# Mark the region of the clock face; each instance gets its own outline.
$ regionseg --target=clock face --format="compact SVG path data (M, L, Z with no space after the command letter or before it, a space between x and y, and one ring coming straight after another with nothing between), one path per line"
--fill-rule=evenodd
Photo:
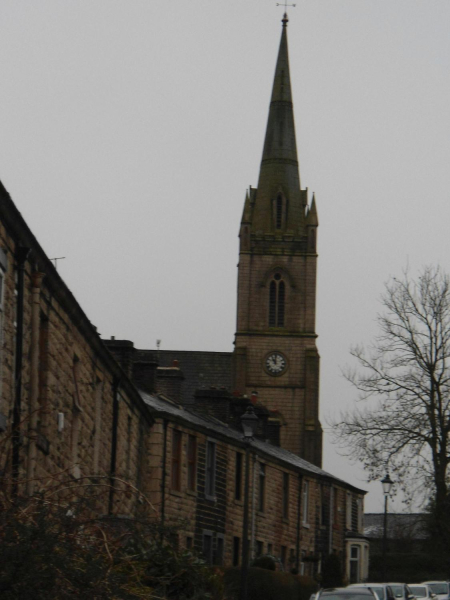
M286 370L287 366L287 362L285 358L281 353L277 352L272 352L266 356L265 361L265 368L267 372L271 375L280 375Z

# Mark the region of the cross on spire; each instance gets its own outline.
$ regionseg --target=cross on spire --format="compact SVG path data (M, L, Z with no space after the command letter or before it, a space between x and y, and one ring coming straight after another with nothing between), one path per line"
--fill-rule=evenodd
M276 6L283 6L285 9L285 11L286 13L287 7L296 7L296 4L290 4L285 0L285 2L283 3L276 3Z

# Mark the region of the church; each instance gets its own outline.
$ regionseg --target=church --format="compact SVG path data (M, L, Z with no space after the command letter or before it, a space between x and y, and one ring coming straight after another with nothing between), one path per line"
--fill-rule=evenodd
M102 339L27 225L5 188L0 184L0 477L11 498L31 496L67 479L73 488L102 480L107 491L97 499L96 518L156 518L163 526L177 520L185 523L176 540L177 547L193 549L211 565L242 565L244 508L244 459L249 455L250 556L272 555L284 569L318 578L328 555L337 555L349 583L367 579L369 543L363 534L364 491L322 470L322 431L319 419L319 356L316 345L315 320L318 216L316 202L300 184L288 55L287 19L284 15L258 184L246 191L239 233L240 238L235 345L233 353L137 349L130 340ZM256 433L251 442L244 441L241 418L251 404L258 419Z
M308 190L301 188L297 151L289 65L287 31L288 19L286 14L282 21L282 33L276 67L257 189L252 187L246 192L239 234L240 240L237 299L237 321L233 353L160 350L156 352L141 350L135 353L137 362L157 360L160 367L170 368L177 364L180 389L179 400L184 404L193 404L196 390L225 389L238 396L258 395L258 401L269 410L271 423L279 430L279 445L318 466L322 466L322 432L319 420L319 356L316 345L315 325L318 215L315 198L308 199ZM115 342L106 342L111 349Z

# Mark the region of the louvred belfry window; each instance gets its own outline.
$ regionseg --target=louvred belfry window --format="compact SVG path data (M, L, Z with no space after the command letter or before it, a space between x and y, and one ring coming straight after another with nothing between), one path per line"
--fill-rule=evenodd
M278 194L276 201L276 229L281 229L282 227L283 202L282 196Z
M269 327L284 327L285 315L285 284L280 274L276 273L270 284L269 293Z

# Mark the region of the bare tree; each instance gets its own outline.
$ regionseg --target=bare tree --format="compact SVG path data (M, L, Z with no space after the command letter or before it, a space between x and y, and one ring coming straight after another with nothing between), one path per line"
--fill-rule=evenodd
M351 353L358 361L362 369L345 373L346 378L360 391L360 401L364 401L364 407L342 414L339 422L335 424L338 443L349 448L352 456L363 463L371 479L376 479L388 469L396 474L396 478L409 498L420 493L424 500L432 500L438 522L449 513L450 411L450 279L439 267L425 267L416 280L411 279L407 270L401 280L394 278L387 283L382 300L385 310L377 319L381 331L367 351L360 347L354 348Z

